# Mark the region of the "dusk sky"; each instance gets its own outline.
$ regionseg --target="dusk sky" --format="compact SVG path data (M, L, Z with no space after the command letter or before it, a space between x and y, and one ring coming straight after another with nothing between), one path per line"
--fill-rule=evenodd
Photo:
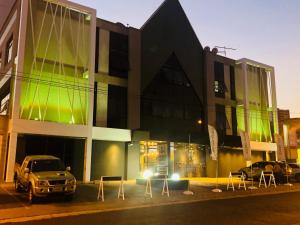
M236 48L236 51L228 51L227 56L235 59L244 58L249 58L275 67L275 74L276 78L278 107L284 109L290 109L291 117L300 117L300 18L300 0L245 0L241 1L237 0L180 0L182 5L203 47L208 46L212 47L216 46L224 46ZM75 2L92 7L97 9L97 13L98 17L115 22L120 22L124 24L128 24L133 27L140 28L143 24L159 6L164 0L97 0L74 0Z
M300 36L300 0L245 0L241 1L237 0L180 0L181 3L203 47L225 46L237 49L236 51L227 51L227 56L235 59L244 58L249 58L275 67L275 74L276 78L278 107L284 109L289 109L292 117L300 117ZM133 27L140 28L144 23L161 4L163 0L93 0L72 0L78 3L97 9L98 17L114 22L120 22L124 24L128 24ZM12 0L0 0L0 8L10 4ZM0 17L1 21L5 15L3 13Z

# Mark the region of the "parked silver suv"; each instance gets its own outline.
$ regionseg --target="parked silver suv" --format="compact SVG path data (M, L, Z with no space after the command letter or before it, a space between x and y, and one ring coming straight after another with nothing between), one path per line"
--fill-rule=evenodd
M28 199L31 204L36 197L45 197L52 194L61 194L66 195L67 199L71 199L76 189L76 180L74 176L70 173L70 168L65 168L63 162L58 158L53 156L45 155L32 155L25 158L21 166L17 164L15 170L15 174L14 178L16 191L25 190L28 194Z

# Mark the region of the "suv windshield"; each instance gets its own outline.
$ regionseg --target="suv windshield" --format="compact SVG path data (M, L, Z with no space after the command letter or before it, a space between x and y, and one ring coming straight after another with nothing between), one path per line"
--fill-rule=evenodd
M65 167L62 161L57 159L50 159L48 160L35 160L32 162L32 166L31 171L34 172L38 172L55 171L64 171L65 169Z

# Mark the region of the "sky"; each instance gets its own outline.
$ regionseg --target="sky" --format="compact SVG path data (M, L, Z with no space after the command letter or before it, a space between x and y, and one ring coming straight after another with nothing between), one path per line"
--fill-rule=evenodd
M197 35L203 47L225 46L238 49L234 51L227 51L227 56L234 59L247 58L267 64L275 67L277 99L278 107L282 109L289 109L292 117L300 117L300 10L300 0L186 0L179 0ZM164 0L71 0L73 1L97 9L97 16L106 20L128 24L133 27L140 28L144 23L161 4ZM0 7L5 2L9 2L12 0L0 0Z

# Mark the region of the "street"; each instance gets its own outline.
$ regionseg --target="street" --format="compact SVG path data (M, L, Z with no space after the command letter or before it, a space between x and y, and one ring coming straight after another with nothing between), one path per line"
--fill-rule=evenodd
M300 224L300 192L289 193L273 195L247 197L222 200L213 200L202 202L183 204L176 204L167 206L163 206L144 208L99 213L70 217L65 217L47 220L26 222L17 224L47 225L54 224L58 225L63 224L67 224L78 225L87 224L91 225L95 224L122 224L127 225L138 224L153 225L198 224L209 225L220 224L224 225L228 224L233 225L249 224L250 225L261 225L268 224L277 225L294 224L292 225Z

